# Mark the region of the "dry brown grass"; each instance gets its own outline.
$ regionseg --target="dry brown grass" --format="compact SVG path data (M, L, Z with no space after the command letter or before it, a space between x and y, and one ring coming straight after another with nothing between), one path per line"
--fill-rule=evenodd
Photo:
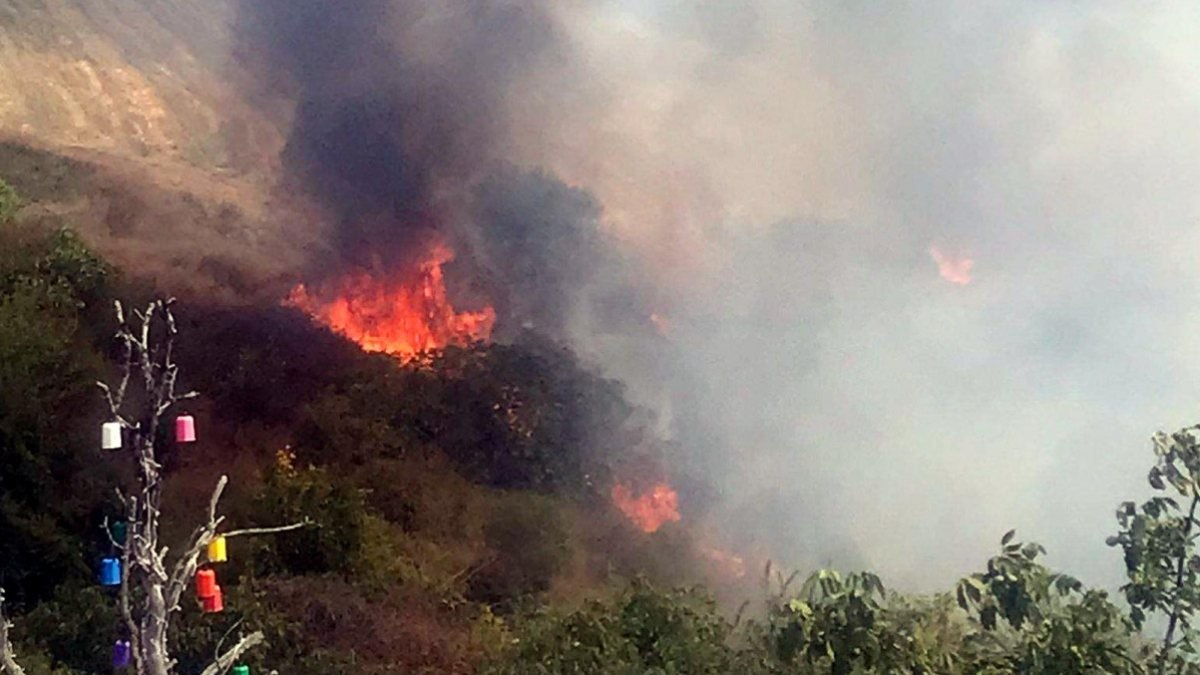
M80 232L95 249L133 278L153 284L160 290L195 301L210 303L272 302L283 296L308 262L322 253L323 222L316 207L295 195L280 196L269 185L269 179L251 180L244 176L202 170L165 158L135 159L84 148L61 149L10 139L0 139L0 175L32 203L20 213L22 220L48 227L70 226Z
M159 290L210 302L276 301L320 248L322 215L301 197L276 191L278 157L285 138L285 125L244 100L246 76L231 53L229 25L235 14L235 0L0 0L0 175L34 203L22 215L28 222L76 228L99 252L133 276L158 286Z
M58 147L82 146L135 157L163 156L207 168L233 168L258 171L276 156L282 139L278 125L244 101L239 89L245 78L231 54L229 28L237 3L227 0L0 0L0 131Z

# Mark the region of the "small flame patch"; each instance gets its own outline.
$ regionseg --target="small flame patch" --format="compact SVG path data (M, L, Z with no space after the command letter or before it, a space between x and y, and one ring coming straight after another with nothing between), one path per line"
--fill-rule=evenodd
M955 258L947 255L936 247L930 247L929 253L938 267L939 273L942 278L957 285L969 285L972 281L972 269L974 265L974 259L966 257Z
M621 512L640 529L648 533L655 532L668 522L677 522L682 519L678 509L678 493L666 483L659 483L637 497L627 485L616 483L612 489L611 496L614 503Z

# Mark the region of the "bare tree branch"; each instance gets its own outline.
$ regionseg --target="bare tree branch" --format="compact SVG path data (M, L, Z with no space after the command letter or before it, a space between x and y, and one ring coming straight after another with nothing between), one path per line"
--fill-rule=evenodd
M16 660L15 654L10 641L8 632L11 626L6 617L3 610L4 594L2 589L0 589L0 671L9 675L25 675L25 671L20 666Z
M184 554L177 560L167 585L166 596L169 611L176 611L183 593L199 565L199 559L215 536L216 531L225 519L216 515L220 499L228 482L228 476L222 475L217 484L210 499L205 523L197 527Z
M249 650L265 642L265 638L261 632L256 631L244 637L237 643L202 671L200 675L222 675L230 670L239 658Z
M227 539L246 536L255 536L280 533L296 530L313 525L312 521L306 520L301 522L283 526L260 528L251 528L235 530L227 532L222 535Z
M112 532L108 517L105 517L102 525L102 529L105 533L110 543L114 550L123 551L125 547L122 543L118 543Z
M215 522L217 509L219 502L228 483L228 479L227 475L222 475L210 499L208 511L208 523Z
M129 448L137 467L138 492L127 496L118 490L118 496L125 508L128 527L124 544L119 546L109 531L110 540L122 556L123 567L120 600L121 614L128 632L138 675L171 675L176 663L171 657L168 642L170 622L210 543L219 536L218 531L226 519L218 514L219 502L229 481L225 475L219 480L210 499L205 519L194 531L180 554L172 557L170 548L159 541L163 477L156 439L165 418L175 404L197 397L196 392L176 393L180 369L174 361L174 344L179 329L171 309L174 299L149 303L144 309L133 309L128 315L120 302L115 305L118 324L116 338L122 342L124 354L120 383L115 387L98 382L112 417L131 433ZM261 633L254 633L242 639L204 671L205 675L225 673L243 652L265 641ZM223 534L226 538L285 532L309 525L308 521L281 527L242 529ZM142 377L136 413L123 413L135 369Z
M145 664L142 658L140 632L133 616L130 598L130 594L131 546L130 532L134 529L130 522L127 526L125 545L122 549L122 573L119 597L119 606L121 614L129 639L136 672L140 675L145 675ZM136 498L131 498L130 502L133 506L130 512L136 511Z

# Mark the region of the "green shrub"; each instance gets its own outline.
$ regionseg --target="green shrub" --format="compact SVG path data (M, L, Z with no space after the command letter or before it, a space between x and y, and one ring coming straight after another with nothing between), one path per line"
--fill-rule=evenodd
M630 589L608 602L592 601L582 608L568 613L541 611L518 625L508 653L482 670L488 675L560 674L567 675L642 675L648 673L679 675L723 675L737 672L745 675L766 672L752 655L732 646L733 625L721 616L713 602L701 593L693 591L659 592L644 582L635 582Z
M47 655L53 655L56 661L55 666L81 673L97 673L111 669L111 647L117 636L119 618L113 595L95 586L81 586L77 584L65 585L57 590L53 598L22 617L18 624L20 642L36 645L38 649Z
M88 540L95 541L90 515L102 501L100 489L103 472L95 446L95 416L85 413L98 407L94 385L103 360L91 347L91 340L83 334L81 313L104 292L108 269L67 232L39 236L29 231L14 232L0 225L0 467L0 576L10 588L9 597L19 606L28 600L46 598L64 580L91 576L85 557Z
M90 310L108 311L115 271L106 262L92 252L72 230L64 229L49 233L29 227L0 224L0 294L8 294L22 288L30 289L37 293L43 310L65 317L76 317L80 310L86 312L80 317L90 319L96 316Z
M4 224L12 220L23 206L23 201L15 189L4 180L0 179L0 225Z
M1104 591L1088 589L1071 576L1052 572L1038 561L1044 550L1039 544L1014 541L1015 533L1011 531L1002 538L1002 552L988 561L985 571L961 580L955 593L960 606L967 611L976 630L964 640L963 656L978 669L987 667L1037 675L1052 675L1058 673L1143 673L1142 656L1136 652L1131 624L1117 607L1109 602Z
M502 500L493 513L491 520L484 526L483 535L488 551L485 563L470 579L468 597L486 603L505 603L540 594L548 590L554 577L569 560L568 529L560 506L551 499L534 495L514 495Z
M333 384L354 382L359 379L358 369L366 359L356 345L315 324L302 312L285 308L263 308L211 309L183 308L179 321L186 323L189 339L179 345L180 363L196 389L204 392L206 400L212 401L220 418L232 426L250 423L292 425L298 422L305 406L322 396Z
M528 335L516 344L450 348L431 356L417 371L425 381L409 419L430 442L444 449L470 478L496 487L589 493L597 486L606 486L611 461L632 445L630 423L634 410L625 400L620 386L583 368L568 349Z
M337 479L324 469L311 467L295 468L295 456L281 451L277 464L269 474L261 492L254 501L252 521L259 524L286 523L308 521L312 525L294 531L256 540L255 545L259 547L256 570L261 573L284 572L295 574L345 573L350 570L363 544L364 526L368 514L364 499L358 490Z

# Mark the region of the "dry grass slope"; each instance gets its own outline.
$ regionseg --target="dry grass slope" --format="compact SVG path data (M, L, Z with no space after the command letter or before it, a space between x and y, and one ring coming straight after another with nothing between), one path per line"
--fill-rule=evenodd
M0 140L0 177L14 186L31 203L19 214L22 220L52 227L69 226L79 231L99 252L135 278L192 301L226 303L269 301L280 298L321 244L321 227L315 210L296 198L278 199L270 189L246 179L214 173L167 161L141 160L85 149L50 149L24 141Z
M237 96L237 70L229 67L228 25L232 3L227 0L0 0L0 130L58 145L79 145L138 156L163 155L206 168L258 169L257 163L274 155L280 141L278 130Z
M242 99L237 68L230 57L229 30L234 0L0 0L0 175L33 203L21 216L51 226L68 224L78 229L96 249L135 276L155 282L170 292L220 302L278 298L320 242L319 213L292 194L280 198L275 190L275 163L284 139L280 127Z

